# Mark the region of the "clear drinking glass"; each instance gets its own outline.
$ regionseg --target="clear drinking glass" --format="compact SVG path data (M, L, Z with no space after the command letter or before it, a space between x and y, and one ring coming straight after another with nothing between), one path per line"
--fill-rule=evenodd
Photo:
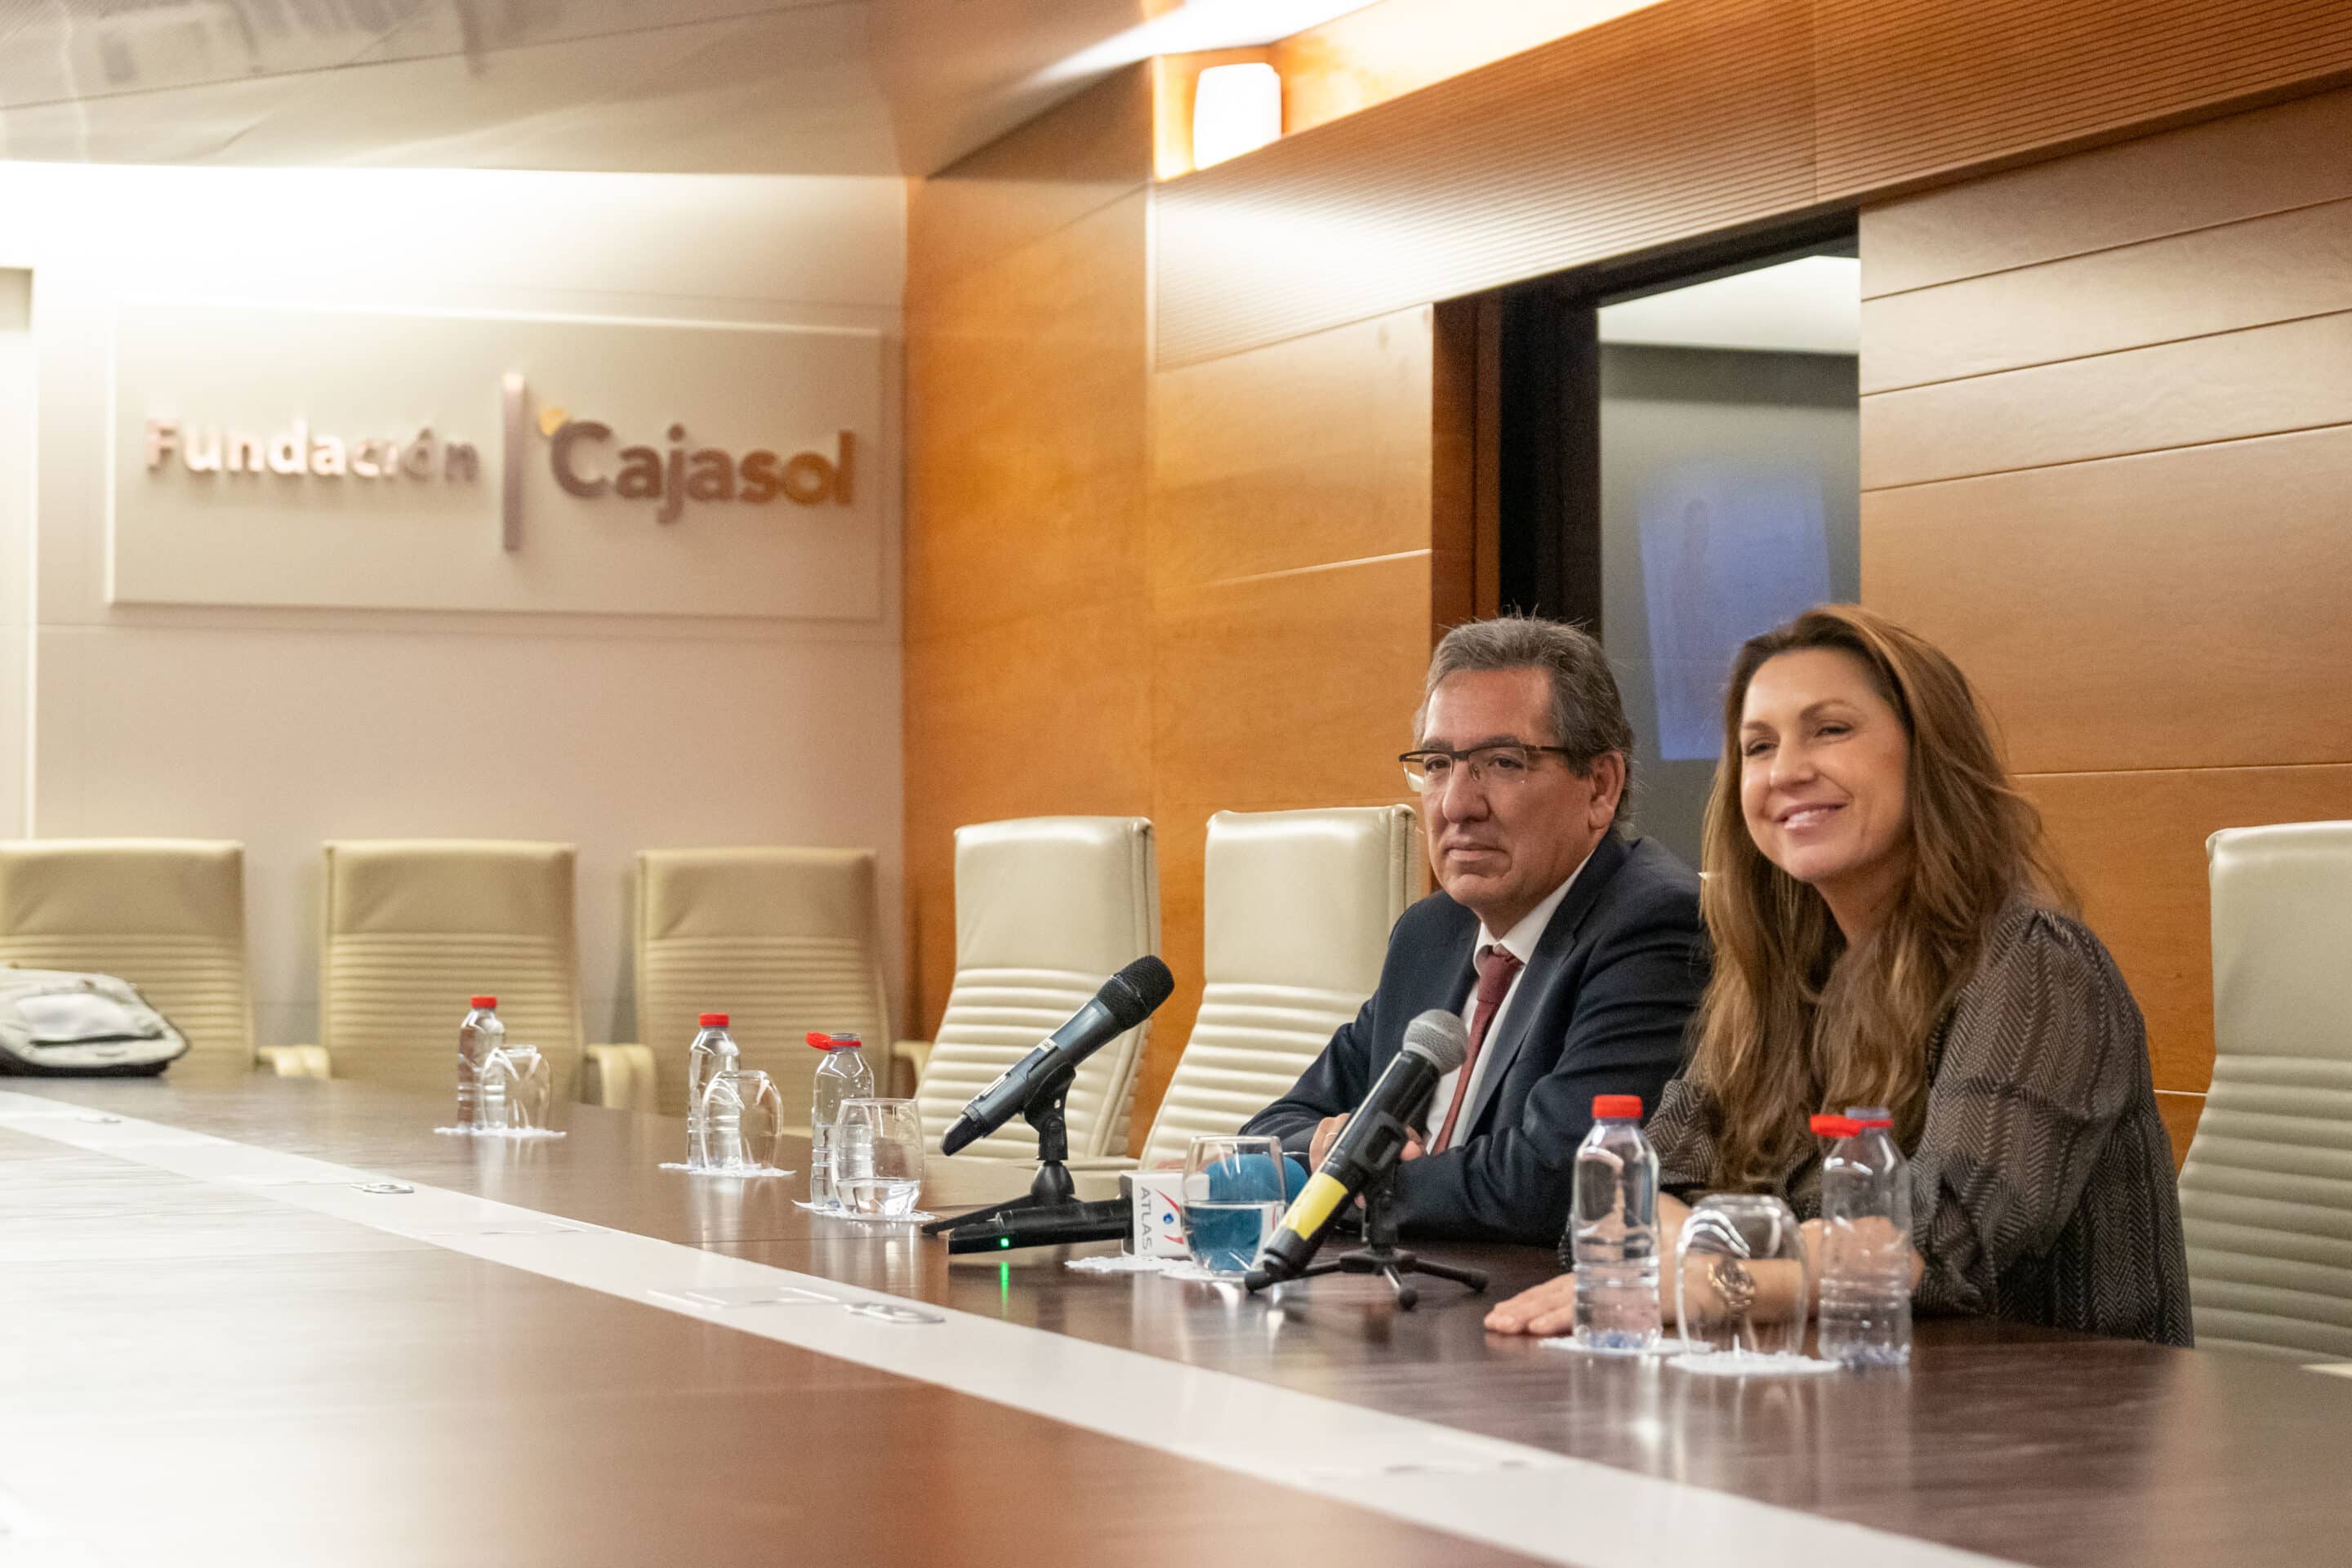
M551 1093L551 1075L546 1058L534 1045L511 1045L494 1048L484 1056L479 1065L476 1098L476 1127L482 1131L517 1133L544 1129Z
M832 1143L835 1194L843 1213L859 1218L903 1218L914 1213L923 1178L925 1150L922 1124L917 1102L902 1099L853 1098L842 1101Z
M714 1073L704 1088L702 1102L703 1163L696 1169L717 1173L762 1173L776 1167L783 1129L783 1111L781 1093L767 1073L759 1069L727 1067Z
M1186 1159L1182 1190L1182 1219L1187 1244L1195 1265L1210 1272L1235 1276L1245 1273L1277 1225L1286 1205L1280 1143L1271 1137L1210 1135L1192 1138Z
M1680 1336L1686 1344L1730 1355L1794 1355L1801 1352L1810 1297L1810 1267L1801 1227L1791 1208L1778 1196L1716 1194L1699 1201L1683 1226L1676 1248L1675 1282Z

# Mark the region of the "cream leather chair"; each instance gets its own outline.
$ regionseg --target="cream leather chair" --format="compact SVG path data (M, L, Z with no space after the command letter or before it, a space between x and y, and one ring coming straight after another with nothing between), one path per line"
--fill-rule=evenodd
M685 1058L698 1013L724 1010L745 1061L776 1079L789 1121L804 1125L811 1102L811 1080L822 1057L804 1044L811 1030L857 1032L878 1080L889 1068L890 1044L880 940L874 850L775 847L648 851L639 854L636 953L638 1041L653 1049L661 1113L685 1115Z
M1182 1157L1192 1135L1231 1132L1285 1092L1376 988L1391 931L1417 888L1416 814L1407 805L1214 815L1208 824L1204 881L1204 990L1199 1016L1159 1110L1142 1157L1146 1164Z
M1108 976L1159 945L1157 862L1150 822L1142 818L1072 816L1024 819L962 827L956 834L957 973L917 1095L933 1151L964 1104L1089 1000ZM1072 1165L1083 1161L1100 1167L1125 1163L1136 1069L1149 1036L1149 1022L1098 1050L1080 1068L1066 1104ZM1034 1161L1034 1131L1018 1119L958 1156Z
M486 841L389 840L331 842L325 847L325 925L320 996L320 1040L333 1076L439 1093L452 1090L457 1032L471 994L495 993L509 1043L535 1045L548 1056L556 1095L568 1096L577 1079L583 1046L577 974L573 847L563 844Z
M173 1079L244 1076L254 1067L243 892L243 846L236 842L157 839L23 840L0 845L0 961L11 965L110 974L133 984L188 1039L191 1050L167 1070Z
M2209 838L2217 1055L2211 1089L2179 1179L2199 1344L2258 1349L2306 1360L2352 1357L2352 822L2321 822L2224 830Z

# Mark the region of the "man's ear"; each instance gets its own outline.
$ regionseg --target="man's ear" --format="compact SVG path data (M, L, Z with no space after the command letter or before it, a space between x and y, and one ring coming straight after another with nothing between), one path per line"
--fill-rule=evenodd
M1605 829L1612 821L1625 789L1628 774L1627 763L1623 753L1612 751L1595 758L1586 775L1594 785L1591 826Z

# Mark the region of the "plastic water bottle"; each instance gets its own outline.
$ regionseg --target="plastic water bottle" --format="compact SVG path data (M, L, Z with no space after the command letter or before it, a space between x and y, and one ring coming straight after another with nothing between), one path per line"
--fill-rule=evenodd
M704 1090L718 1072L740 1065L740 1051L728 1032L729 1015L716 1012L698 1014L698 1031L689 1048L687 1078L688 1096L688 1145L686 1163L690 1169L701 1170L710 1164L709 1134L704 1121Z
M861 1037L855 1033L810 1032L806 1037L808 1046L826 1054L814 1077L811 1130L810 1203L823 1205L837 1201L833 1168L832 1136L841 1103L845 1100L874 1097L877 1079L863 1056Z
M504 1046L505 1029L496 1012L498 997L485 994L469 998L469 1009L461 1025L458 1041L457 1070L457 1127L469 1129L481 1125L478 1100L480 1066L492 1051Z
M1641 1127L1642 1103L1638 1096L1603 1095L1593 1100L1593 1124L1576 1156L1573 1184L1572 1247L1576 1278L1573 1331L1577 1342L1595 1349L1637 1351L1655 1345L1661 1331L1657 1229L1658 1163Z
M1884 1108L1853 1108L1844 1116L1815 1116L1811 1124L1816 1135L1833 1140L1822 1167L1822 1216L1824 1223L1819 1321L1820 1350L1825 1358L1855 1366L1899 1366L1908 1362L1911 1338L1911 1208L1906 1161L1892 1136L1892 1117Z

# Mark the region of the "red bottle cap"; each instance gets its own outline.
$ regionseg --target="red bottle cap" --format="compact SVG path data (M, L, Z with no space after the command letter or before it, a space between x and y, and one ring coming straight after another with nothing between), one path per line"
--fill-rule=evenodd
M708 1012L698 1015L698 1025L704 1028L728 1026L730 1017L727 1013Z
M855 1033L835 1034L824 1031L811 1031L806 1036L806 1043L812 1048L824 1051L862 1047L862 1038Z
M1616 1119L1639 1120L1643 1112L1640 1096L1617 1094L1595 1096L1592 1104L1592 1114L1595 1119Z
M495 1009L499 1004L496 995L475 995L470 998L470 1005L477 1009Z
M1810 1120L1811 1131L1818 1137L1837 1139L1851 1137L1856 1134L1864 1124L1843 1116L1830 1114L1815 1114Z

